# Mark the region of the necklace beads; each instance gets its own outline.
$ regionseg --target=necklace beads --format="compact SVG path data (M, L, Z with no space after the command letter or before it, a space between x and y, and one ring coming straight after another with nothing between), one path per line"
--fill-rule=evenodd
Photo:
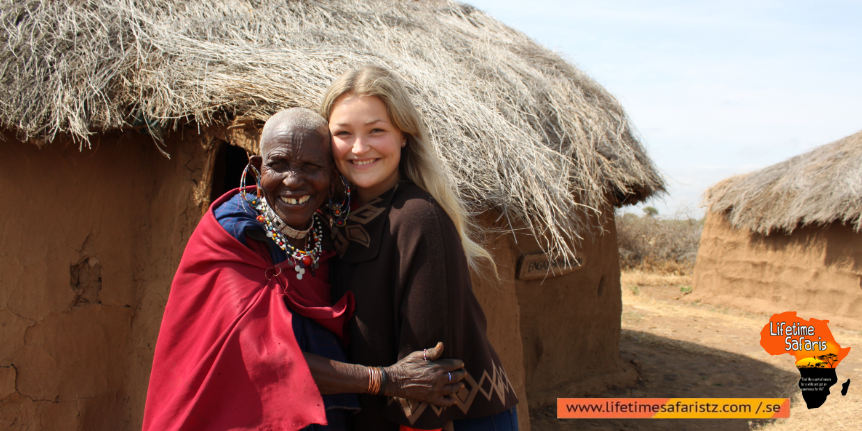
M266 206L265 210L266 218L272 223L276 230L289 237L295 239L304 239L314 226L313 220L307 229L301 230L294 229L282 221L268 204Z
M289 243L283 230L278 228L286 225L270 210L265 198L254 199L250 202L260 214L256 220L265 226L266 235L288 255L288 263L293 267L297 274L297 279L301 279L309 268L314 276L314 271L319 265L319 256L322 250L322 231L320 217L315 213L312 217L312 223L308 230L310 235L305 236L306 242L304 249L300 249ZM297 231L291 228L291 231Z

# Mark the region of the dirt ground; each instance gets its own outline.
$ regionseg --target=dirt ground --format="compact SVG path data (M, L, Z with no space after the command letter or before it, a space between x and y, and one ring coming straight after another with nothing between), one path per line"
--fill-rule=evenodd
M695 303L688 301L678 286L628 286L624 284L621 344L621 357L636 367L641 377L635 387L612 388L602 393L588 394L593 397L791 397L791 418L772 421L728 420L695 420L669 419L611 420L557 419L555 406L531 406L531 421L533 430L651 430L739 430L761 429L765 431L814 430L862 430L862 333L846 330L830 324L834 337L839 344L854 348L837 369L839 383L832 387L832 393L822 408L807 410L796 385L800 376L789 356L770 356L759 345L759 333L770 317ZM850 378L851 383L847 396L840 396L840 384Z

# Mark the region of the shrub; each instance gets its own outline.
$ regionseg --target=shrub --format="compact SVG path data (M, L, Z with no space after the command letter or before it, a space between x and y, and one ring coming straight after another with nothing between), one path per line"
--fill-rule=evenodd
M635 214L617 212L616 216L616 226L621 268L625 270L637 270L682 275L691 274L696 258L700 238L704 221L681 215L671 219L657 217L653 215L639 216Z

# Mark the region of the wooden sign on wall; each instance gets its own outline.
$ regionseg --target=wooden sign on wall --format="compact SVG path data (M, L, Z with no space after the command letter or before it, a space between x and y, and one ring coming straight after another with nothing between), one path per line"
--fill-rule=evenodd
M536 280L559 276L571 273L580 269L585 265L585 258L581 256L576 256L573 262L570 258L568 265L565 259L559 258L552 260L544 253L537 253L522 256L517 273L517 278L521 280Z

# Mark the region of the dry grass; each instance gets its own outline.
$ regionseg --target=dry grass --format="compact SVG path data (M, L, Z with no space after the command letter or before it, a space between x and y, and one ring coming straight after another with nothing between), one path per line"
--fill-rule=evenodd
M620 260L622 269L642 274L651 273L683 276L690 275L694 267L703 226L701 222L692 218L683 216L667 219L618 213L616 217L617 240L620 253Z
M728 219L734 227L765 234L779 229L789 233L798 227L810 224L825 225L837 221L853 225L857 232L862 231L862 131L853 135L774 165L751 173L735 176L718 183L705 192L704 199L711 212L727 215Z
M288 106L316 107L326 87L344 70L367 62L387 66L403 78L425 118L434 145L459 190L474 212L497 208L513 226L523 223L548 251L571 257L580 236L593 230L586 217L611 199L632 203L664 190L664 183L639 141L636 131L617 100L580 70L519 32L466 5L454 2L226 0L208 1L128 0L0 0L0 71L0 127L13 130L22 138L43 144L64 133L87 145L90 134L118 128L146 127L154 136L187 121L202 125L253 124Z
M623 270L621 273L621 286L625 287L633 285L636 286L691 286L692 282L692 275L679 275L674 273L660 272L651 272L639 270Z

